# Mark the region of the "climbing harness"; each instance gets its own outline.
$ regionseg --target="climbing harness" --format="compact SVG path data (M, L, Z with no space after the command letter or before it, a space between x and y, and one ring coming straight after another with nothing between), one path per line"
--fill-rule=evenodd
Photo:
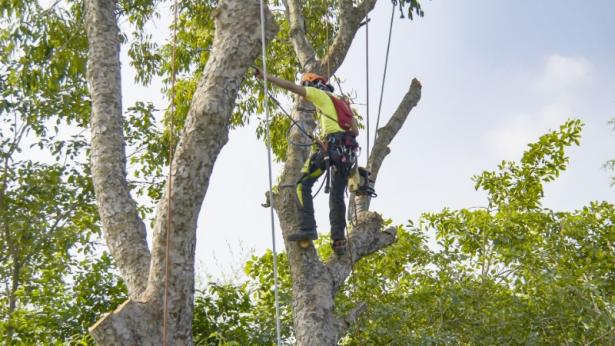
M286 135L287 141L291 144L295 146L302 147L310 147L317 143L318 147L324 148L324 144L311 135L296 121L292 117L284 108L278 100L268 91L268 98L274 101L274 103L291 122L291 125L287 131ZM297 127L303 135L310 139L310 142L305 144L292 141L290 137L290 132L293 126ZM311 198L315 198L325 185L325 180L323 180L318 189ZM280 188L295 188L297 185L279 185ZM270 203L269 198L265 203L261 203L261 206L266 207L266 208L270 207ZM257 81L262 88L264 88L263 84L258 78ZM252 67L257 68L256 65Z
M272 179L272 168L271 147L270 120L268 108L268 96L269 94L267 82L267 70L266 47L265 22L265 8L264 1L260 0L260 14L262 53L263 75L264 82L263 87L265 96L263 102L263 107L265 111L266 119L266 139L267 145L268 169L269 195L272 197L273 186ZM274 291L276 318L276 331L277 345L281 346L281 335L280 316L279 301L278 286L277 255L275 237L274 201L274 199L270 198L270 208L271 230L272 241L273 261Z
M357 155L358 145L353 135L348 132L344 132L342 133L338 133L327 136L325 156L325 193L329 193L330 189L330 172L332 168L339 170L345 170L343 175L348 176L357 164Z

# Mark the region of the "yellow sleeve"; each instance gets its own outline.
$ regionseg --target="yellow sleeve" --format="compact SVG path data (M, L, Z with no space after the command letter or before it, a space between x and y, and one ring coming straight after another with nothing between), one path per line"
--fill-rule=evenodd
M343 132L343 131L337 122L337 113L333 102L327 93L319 89L312 87L305 87L306 91L306 99L315 105L319 112L321 131L322 135L339 132Z
M336 115L335 107L333 103L328 94L321 90L313 87L305 87L306 91L306 99L314 104L318 109L320 111L328 115L335 117Z

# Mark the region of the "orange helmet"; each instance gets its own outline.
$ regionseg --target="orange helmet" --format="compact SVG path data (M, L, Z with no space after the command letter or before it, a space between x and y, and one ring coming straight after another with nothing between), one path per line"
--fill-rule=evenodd
M315 73L307 72L302 75L302 82L308 82L313 83L319 80L323 83L327 84L328 83L328 79Z
M315 73L307 72L302 75L301 81L301 85L306 86L310 86L315 87L322 90L333 92L333 87L328 83L328 79Z

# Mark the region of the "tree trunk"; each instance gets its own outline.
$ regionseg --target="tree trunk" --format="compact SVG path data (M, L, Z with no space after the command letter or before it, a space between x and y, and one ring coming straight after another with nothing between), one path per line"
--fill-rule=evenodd
M86 0L86 28L90 45L88 75L93 102L92 127L92 156L93 176L103 228L111 252L129 289L130 299L89 329L97 343L104 345L163 345L163 309L167 248L169 252L168 303L168 343L175 345L192 345L192 323L194 284L194 264L197 218L217 156L228 140L229 122L241 82L248 68L261 51L259 0L222 0L214 12L216 29L212 52L196 91L177 148L170 180L172 194L166 189L157 209L151 255L145 241L145 228L127 188L121 105L119 50L119 32L115 15L116 2L109 0ZM267 37L271 38L277 30L271 14L266 11ZM173 211L171 229L167 230L169 203ZM170 232L170 243L166 244L166 231Z
M314 247L302 250L293 242L284 242L288 255L293 285L293 321L296 340L298 345L336 345L356 319L365 306L360 302L345 318L334 315L334 297L345 280L351 274L352 266L358 260L393 243L396 238L395 227L382 230L382 218L376 213L368 212L369 198L359 200L364 208L359 214L357 222L352 228L348 240L350 250L341 259L334 255L325 262L320 259ZM333 74L342 63L366 13L374 8L376 0L362 0L355 6L356 1L346 0L338 2L337 33L330 47L326 50L328 54L320 60L316 60L316 54L306 35L302 9L303 4L298 0L284 0L290 26L290 37L300 63L307 71L325 75L329 73ZM300 176L300 170L309 153L307 148L289 145L279 191L272 199L279 218L284 238L298 227L298 206L294 187ZM375 144L370 157L370 162L375 162L371 167L377 172L383 159L389 152L388 145L405 121L410 110L417 104L420 97L420 83L414 80L410 89ZM315 127L313 106L307 102L297 98L291 115L296 122L303 124L307 133L312 133ZM306 139L295 126L291 131L289 143L300 143Z
M353 264L362 258L388 246L396 240L396 228L392 227L382 230L383 220L379 214L368 211L369 198L361 197L351 200L365 207L358 215L356 222L351 228L348 241L350 250L342 257L333 256L324 262L319 257L313 245L307 249L300 249L295 242L285 241L291 271L293 299L293 321L296 340L298 345L336 345L356 319L365 306L361 302L346 316L339 317L334 314L334 298L343 283L351 273ZM273 198L284 237L298 228L298 203L294 187L299 178L301 168L308 154L304 149L290 145L287 154L287 159L282 176L281 190ZM380 129L380 134L374 145L370 158L371 166L377 173L385 157L390 151L388 146L405 121L411 109L417 104L420 97L421 85L417 80L413 80L407 93L387 125ZM305 101L297 100L292 115L297 120L302 121L308 131L313 130L315 125L310 111L311 107ZM293 143L298 143L302 135L296 129L290 133Z

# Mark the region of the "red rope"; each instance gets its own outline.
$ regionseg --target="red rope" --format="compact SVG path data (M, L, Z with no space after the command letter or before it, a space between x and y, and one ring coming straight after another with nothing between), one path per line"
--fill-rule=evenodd
M168 345L168 290L169 274L170 270L169 265L169 257L172 226L173 209L172 208L172 175L173 163L174 141L174 120L176 108L175 103L176 59L177 20L178 20L177 0L174 0L174 6L173 36L172 49L172 56L171 102L171 108L169 132L169 171L167 184L168 198L167 223L166 236L165 259L165 269L163 315L163 346Z

